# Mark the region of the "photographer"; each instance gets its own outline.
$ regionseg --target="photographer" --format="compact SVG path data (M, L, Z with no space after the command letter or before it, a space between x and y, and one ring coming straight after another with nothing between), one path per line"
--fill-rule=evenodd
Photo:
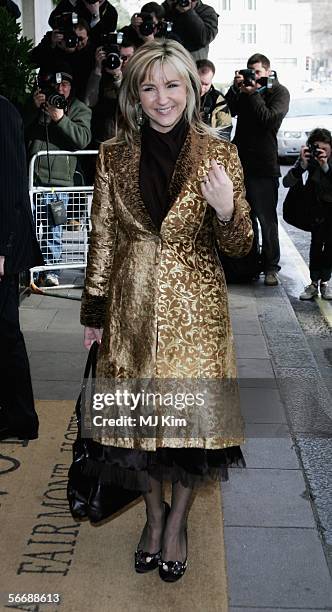
M92 140L90 147L94 149L99 147L100 143L111 138L115 135L115 124L118 101L118 93L122 80L122 76L127 66L128 61L135 52L135 46L129 41L123 40L119 46L114 46L113 52L109 53L107 47L98 47L95 54L96 62L94 70L91 73L89 78L84 101L89 107L93 109L91 126L92 132ZM115 63L116 67L112 68Z
M237 123L235 136L233 142L237 145L244 172L247 199L250 204L255 238L255 247L258 252L258 218L262 234L262 266L265 276L264 284L268 286L274 286L278 284L278 277L280 253L278 230L277 205L280 170L277 147L277 133L284 117L288 113L289 103L289 91L278 82L277 78L272 79L270 67L270 62L267 57L261 54L255 54L247 61L247 69L236 71L233 85L225 96L229 106L232 116L237 116Z
M93 41L97 42L99 39L102 32L115 32L117 27L118 14L115 8L106 0L61 0L57 7L52 12L49 18L49 25L54 29L57 16L66 12L71 12L75 11L80 19L84 19L88 24L91 29L91 37Z
M155 40L153 39L162 37L176 40L181 43L181 41L177 35L172 31L173 23L165 21L165 11L163 7L155 2L149 2L143 6L140 13L136 13L132 16L130 25L122 28L120 32L123 32L125 38L132 41L137 49L145 43L145 42Z
M173 33L177 35L183 45L191 54L195 60L204 59L208 58L209 45L215 38L218 32L218 15L212 7L198 0L166 0L162 5L165 10L165 19L173 23Z
M212 81L215 74L215 66L210 60L198 60L196 64L201 84L201 103L200 108L201 116L204 122L214 128L219 128L218 133L221 138L229 141L232 129L232 119L225 99L222 93L214 88Z
M90 141L91 137L90 125L91 119L91 110L72 94L72 85L73 79L68 65L63 64L55 67L57 71L43 81L41 74L40 83L45 83L42 88L38 87L32 97L25 110L25 126L28 145L29 158L41 150L49 150L51 155L38 158L35 167L35 182L42 186L69 187L73 185L73 180L77 159L73 156L52 156L52 151L61 150L73 151L85 148ZM37 221L42 216L43 226L43 234L42 249L46 264L55 264L61 260L61 253L62 225L54 225L50 203L59 200L67 207L69 197L67 193L51 193L43 195L42 210L37 212ZM46 276L45 282L46 286L55 286L59 284L59 270L54 270Z
M283 178L284 187L290 187L301 181L304 172L309 172L305 188L312 189L313 198L312 205L313 221L311 233L311 239L309 259L309 266L311 282L300 296L300 300L311 300L318 295L318 284L321 296L324 300L332 300L332 288L327 284L331 278L332 266L332 139L331 134L327 129L317 128L310 133L306 146L302 146L299 158L295 165Z
M54 67L58 64L64 62L70 66L70 71L73 76L73 84L75 88L75 94L79 99L83 100L89 75L94 65L94 48L90 41L90 27L84 19L73 20L71 14L68 13L64 16L60 15L55 20L56 28L51 32L47 32L41 42L31 51L30 56L31 62L41 69L41 72L54 72Z

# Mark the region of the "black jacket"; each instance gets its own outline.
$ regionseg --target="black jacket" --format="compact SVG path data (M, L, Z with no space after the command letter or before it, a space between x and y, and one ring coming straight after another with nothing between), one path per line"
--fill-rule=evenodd
M237 147L244 171L252 176L280 176L280 168L278 160L277 134L283 119L288 112L290 96L288 90L276 80L270 90L250 95L236 91L232 86L225 96L232 116L237 116L237 123L235 135L233 141Z
M208 58L209 45L215 38L218 32L218 15L212 7L198 0L196 8L182 13L171 6L167 1L162 3L165 10L165 19L173 22L173 31L180 39L183 45L192 55L195 60Z
M0 95L0 233L0 255L5 256L5 275L17 273L24 270L44 263L39 247L35 233L28 190L26 160L22 119L13 105L5 98Z

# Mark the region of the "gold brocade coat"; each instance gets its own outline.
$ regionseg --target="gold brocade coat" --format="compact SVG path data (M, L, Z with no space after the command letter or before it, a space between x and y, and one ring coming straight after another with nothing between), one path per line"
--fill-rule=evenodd
M82 298L81 324L104 329L98 358L97 377L117 379L184 379L237 379L232 332L229 315L225 277L216 253L215 244L227 255L238 257L245 255L251 248L253 237L248 205L245 199L242 169L235 146L206 134L200 135L190 129L176 164L170 187L171 205L159 231L154 225L142 200L139 187L140 137L136 139L133 148L125 144L108 141L101 146L98 160L92 210L92 228L85 285ZM233 184L235 209L232 220L226 225L221 224L201 193L201 182L208 171L213 158L224 167ZM243 443L243 434L229 435L217 428L212 437L197 439L140 438L139 433L133 438L104 437L99 439L103 444L151 450L164 446L222 448ZM237 400L231 405L236 419L241 419Z

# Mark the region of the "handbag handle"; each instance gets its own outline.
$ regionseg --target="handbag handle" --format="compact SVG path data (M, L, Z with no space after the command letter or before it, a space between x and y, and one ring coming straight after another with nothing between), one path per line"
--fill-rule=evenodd
M94 341L89 350L89 352L84 372L84 379L88 379L90 375L90 371L92 371L92 378L94 379L96 376L96 371L97 357L99 345L96 341Z
M98 355L99 344L95 341L91 346L89 352L86 364L84 371L84 379L79 397L76 403L75 410L78 428L80 432L81 426L81 405L82 395L85 394L86 381L89 377L91 371L91 378L95 379L96 377L97 353Z

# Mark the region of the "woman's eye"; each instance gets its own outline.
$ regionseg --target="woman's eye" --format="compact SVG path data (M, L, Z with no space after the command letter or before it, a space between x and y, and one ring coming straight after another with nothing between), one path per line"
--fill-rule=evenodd
M145 92L152 91L153 89L153 87L147 86L141 89L143 90L141 91Z
M178 84L176 83L171 83L167 86L170 88L178 87Z

